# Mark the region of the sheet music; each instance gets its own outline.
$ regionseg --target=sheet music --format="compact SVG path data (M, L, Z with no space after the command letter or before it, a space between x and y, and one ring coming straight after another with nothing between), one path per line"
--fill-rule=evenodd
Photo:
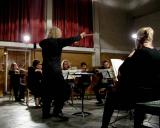
M62 70L62 72L64 79L67 79L69 71L67 70Z
M77 75L75 75L73 74L78 73L82 71L79 69L75 69L77 70L62 70L62 72L64 79L75 79L75 77L80 77Z
M75 75L91 75L89 76L93 75L93 73L83 72L76 72Z
M109 69L95 69L100 73L102 73L104 79L105 78L114 78L115 77L114 72L111 68Z
M112 68L108 68L110 69L98 69L96 70L100 73L102 73L103 78L102 79L102 83L108 83L108 79L111 79L109 78L114 79L115 78L114 71L113 72Z
M125 61L121 59L111 59L111 62L113 67L114 73L116 77L117 80L118 72L120 65Z

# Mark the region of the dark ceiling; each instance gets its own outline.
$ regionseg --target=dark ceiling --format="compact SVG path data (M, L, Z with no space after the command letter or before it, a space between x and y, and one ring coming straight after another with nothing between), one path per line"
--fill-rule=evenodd
M102 0L104 4L105 3L108 6L110 6L125 10L131 14L131 16L133 16L135 18L139 17L153 13L158 12L156 11L160 11L160 0Z

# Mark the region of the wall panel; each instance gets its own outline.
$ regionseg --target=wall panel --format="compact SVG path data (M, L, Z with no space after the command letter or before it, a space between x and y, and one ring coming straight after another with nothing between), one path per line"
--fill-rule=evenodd
M86 62L89 68L92 67L92 54L90 53L78 53L68 52L64 52L63 51L61 60L66 59L70 61L72 66L79 68L80 67L80 63L82 62ZM35 53L35 59L39 59L42 63L42 57L40 49L39 51L38 49ZM34 58L34 54L32 51L32 61Z
M71 62L72 66L75 66L79 68L80 67L80 63L82 62L86 62L89 68L92 67L92 54L90 53L62 53L62 60L65 59L69 60Z
M4 95L3 94L5 83L5 77L4 64L4 50L2 49L0 49L0 97Z

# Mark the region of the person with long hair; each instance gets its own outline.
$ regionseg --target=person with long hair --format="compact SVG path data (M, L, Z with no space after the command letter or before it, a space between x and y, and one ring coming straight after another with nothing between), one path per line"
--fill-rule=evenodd
M62 111L64 104L65 101L68 100L70 92L70 88L66 85L66 83L62 74L61 63L61 58L62 48L66 46L68 46L75 42L79 41L85 37L86 37L86 33L84 32L74 37L66 38L62 38L62 32L60 28L54 26L54 27L51 28L48 34L48 37L40 42L39 44L42 49L43 65L42 63L43 79L43 85L42 106L42 117L45 119L50 117L53 116L61 120L62 121L67 121L69 117L65 117L62 113ZM50 113L51 105L51 104L52 100L54 100L54 107L52 116Z
M108 89L112 87L115 80L115 75L112 67L109 61L110 60L105 60L102 62L102 66L98 69L97 68L96 74L95 72L97 78L98 78L97 82L94 84L93 89L94 92L97 100L96 105L103 105L102 94L101 96L100 90L103 89L104 89L105 93L105 96Z
M14 96L15 98L16 103L17 102L21 101L19 95L20 81L20 73L19 68L16 62L13 62L11 65L10 69L9 70L10 81L11 91L13 89Z
M62 59L61 66L62 70L69 70L71 68L71 64L69 60L64 59L63 61Z

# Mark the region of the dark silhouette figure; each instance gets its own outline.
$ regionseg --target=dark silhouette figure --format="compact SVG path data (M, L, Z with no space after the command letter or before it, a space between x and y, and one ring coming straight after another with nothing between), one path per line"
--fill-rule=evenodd
M51 117L50 111L52 99L54 102L53 116L59 118L63 121L68 120L68 118L63 116L61 113L64 105L64 102L69 99L70 93L70 87L66 85L66 83L62 74L61 63L61 58L62 48L66 46L70 45L75 42L80 40L80 39L84 38L86 34L85 33L81 33L80 35L73 37L64 39L63 37L62 39L62 33L60 29L56 27L54 27L50 29L48 36L48 38L41 41L40 44L39 44L42 49L43 63L42 67L43 73L43 86L44 84L43 90L42 103L43 105L42 110L43 118L47 118Z
M159 69L160 61L160 55L159 51L154 48L152 43L153 39L153 29L149 27L145 27L140 29L137 33L137 37L138 45L137 49L132 52L124 61L124 63L120 66L119 71L118 81L117 83L110 93L107 95L105 104L102 122L102 127L100 128L108 128L109 123L113 112L117 107L118 106L120 106L120 108L134 108L136 104L136 103L141 102L151 101L160 99L159 87L160 83L160 67ZM134 119L135 123L134 124L134 128L140 128L144 127L142 126L144 118L144 113L142 114L139 113L139 116L135 116L138 117Z

